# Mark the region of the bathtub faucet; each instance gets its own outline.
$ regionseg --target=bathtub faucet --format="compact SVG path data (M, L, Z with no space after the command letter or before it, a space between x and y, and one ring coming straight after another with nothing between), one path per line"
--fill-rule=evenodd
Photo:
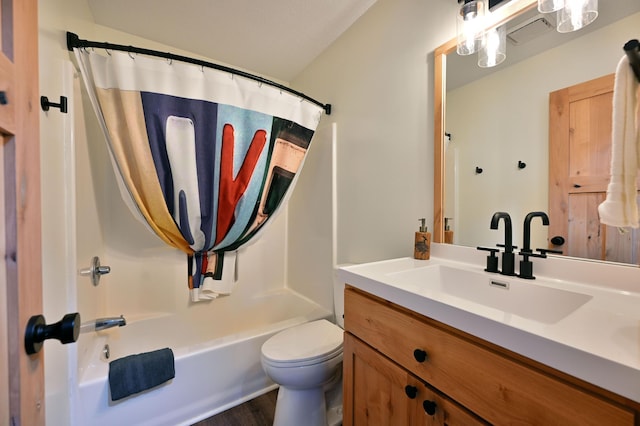
M95 330L98 331L118 326L119 327L126 326L126 321L123 315L119 316L121 317L99 318L95 320Z

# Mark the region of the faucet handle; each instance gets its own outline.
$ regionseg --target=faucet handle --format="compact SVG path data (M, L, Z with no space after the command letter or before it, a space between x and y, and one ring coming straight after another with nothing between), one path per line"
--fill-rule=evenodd
M522 250L519 254L522 256L522 260L520 262L520 267L518 277L525 279L535 279L535 276L533 274L533 265L529 258L532 257L542 258L546 258L546 254L541 253L541 254L530 252L532 251L526 251Z
M521 250L518 254L522 256L525 261L527 261L529 257L542 258L547 258L546 253L537 253L530 251Z
M487 257L487 261L485 271L490 272L498 272L498 259L496 253L500 250L496 248L482 247L478 246L477 249L483 251L488 251L491 253Z
M547 253L556 254L563 254L562 250L545 249L539 248L535 250L539 251L543 256L544 254L545 258Z

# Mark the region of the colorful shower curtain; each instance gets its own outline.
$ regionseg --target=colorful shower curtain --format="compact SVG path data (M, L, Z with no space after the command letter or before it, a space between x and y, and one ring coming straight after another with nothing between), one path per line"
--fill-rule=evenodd
M123 197L133 212L165 243L187 254L188 285L193 301L214 298L232 290L235 272L235 251L253 240L268 221L285 204L304 161L313 134L323 112L321 107L275 87L211 68L133 53L74 48L75 54L92 103L104 131Z

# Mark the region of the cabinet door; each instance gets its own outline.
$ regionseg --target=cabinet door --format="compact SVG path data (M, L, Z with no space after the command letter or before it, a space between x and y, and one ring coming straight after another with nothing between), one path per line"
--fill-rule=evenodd
M343 422L345 426L376 425L374 426L421 425L467 425L486 424L466 410L431 388L387 358L348 333L345 333L344 352L344 417Z

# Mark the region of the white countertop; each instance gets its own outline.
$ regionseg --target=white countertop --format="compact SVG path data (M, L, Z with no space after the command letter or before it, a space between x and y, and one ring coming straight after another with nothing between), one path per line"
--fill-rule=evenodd
M426 261L404 258L340 267L337 272L338 280L498 345L640 403L640 268L557 257L545 259L533 259L535 280L528 280L483 272L486 253L469 248L433 243L431 259ZM589 296L587 301L565 316L555 317L548 321L529 318L435 290L425 283L423 288L394 283L394 273L416 270L430 265L444 265L484 274L501 282L519 282L556 288ZM532 304L544 310L546 301L532 300Z

